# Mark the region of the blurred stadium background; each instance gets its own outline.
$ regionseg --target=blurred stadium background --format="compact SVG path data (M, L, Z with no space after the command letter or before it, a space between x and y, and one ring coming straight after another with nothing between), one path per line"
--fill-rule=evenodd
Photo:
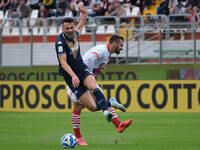
M125 38L124 51L119 56L113 55L112 58L112 62L118 64L159 63L200 63L200 44L199 13L169 14L170 15L159 14L156 12L163 0L157 0L140 14L140 10L139 7L126 4L122 5L126 11L126 16L88 16L84 29L80 38L82 55L89 49L96 44L108 42L110 35L115 33L119 34ZM63 18L54 16L46 18L38 18L39 11L33 8L30 18L7 18L8 14L8 10L4 14L2 9L0 19L1 24L0 31L0 66L23 66L46 65L57 65L57 61L55 58L55 50L54 43L57 37L61 32L61 26L57 22ZM88 5L87 12L92 11ZM40 25L37 24L38 20L42 21ZM80 17L76 17L77 21Z

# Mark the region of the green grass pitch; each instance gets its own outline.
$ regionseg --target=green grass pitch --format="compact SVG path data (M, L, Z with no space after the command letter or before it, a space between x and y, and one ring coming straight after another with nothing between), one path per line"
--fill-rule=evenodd
M81 150L87 149L88 150L200 150L200 113L121 113L123 112L117 113L121 121L127 120L132 117L133 123L122 134L118 133L115 127L112 123L107 123L102 113L96 112L83 112L81 115L81 127L82 135L89 146L78 146L74 149ZM0 112L0 150L64 150L60 144L61 137L66 133L73 133L71 122L71 113L40 113L8 112Z

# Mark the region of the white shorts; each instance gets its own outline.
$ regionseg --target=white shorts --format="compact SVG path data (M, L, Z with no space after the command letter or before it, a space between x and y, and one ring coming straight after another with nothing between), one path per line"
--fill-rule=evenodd
M67 86L67 94L72 101L82 104L77 97L75 93L73 93L71 89L70 90L69 86ZM102 91L98 84L97 83L97 87Z
M80 102L77 98L75 93L73 93L71 89L70 90L69 86L67 86L67 94L71 100L75 102L80 103Z

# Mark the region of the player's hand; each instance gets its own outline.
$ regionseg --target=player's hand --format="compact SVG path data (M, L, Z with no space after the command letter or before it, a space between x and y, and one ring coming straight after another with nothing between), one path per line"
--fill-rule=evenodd
M79 85L80 81L78 77L77 76L73 76L72 79L72 83L75 88L77 88Z
M87 16L87 12L85 7L82 5L78 5L78 6L79 11L84 15L82 16Z

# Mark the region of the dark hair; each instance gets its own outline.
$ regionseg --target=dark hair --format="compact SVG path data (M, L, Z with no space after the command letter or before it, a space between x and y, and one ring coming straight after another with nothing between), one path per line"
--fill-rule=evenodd
M68 23L72 23L73 22L74 24L74 19L70 17L66 17L68 18L64 18L62 21L62 26L64 22L65 24L65 22Z
M115 34L111 36L109 42L111 44L114 42L119 42L120 40L124 41L124 38L121 36Z

